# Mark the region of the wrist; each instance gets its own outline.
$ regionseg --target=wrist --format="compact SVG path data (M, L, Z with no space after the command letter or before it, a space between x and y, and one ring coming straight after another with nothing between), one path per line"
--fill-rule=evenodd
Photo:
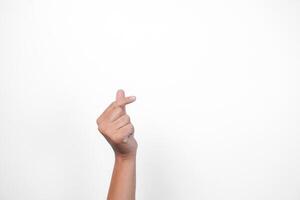
M135 161L136 159L136 152L128 154L125 154L115 153L115 159L118 161Z

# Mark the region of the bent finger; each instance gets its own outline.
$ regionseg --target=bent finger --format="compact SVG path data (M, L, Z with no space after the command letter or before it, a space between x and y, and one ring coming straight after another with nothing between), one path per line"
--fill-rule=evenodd
M134 96L131 96L124 98L117 101L116 102L116 106L124 107L125 106L128 104L133 103L136 99L136 97Z
M126 142L129 136L134 134L134 126L130 123L126 125L120 129L119 130L116 134L119 139L120 140L124 142Z
M113 122L119 118L123 115L125 114L125 110L124 109L120 107L116 107L115 109L111 110L111 112L109 114L109 121L112 122Z
M119 129L128 124L129 122L130 124L130 117L126 114L124 115L123 115L117 119L113 122L113 125L115 129Z

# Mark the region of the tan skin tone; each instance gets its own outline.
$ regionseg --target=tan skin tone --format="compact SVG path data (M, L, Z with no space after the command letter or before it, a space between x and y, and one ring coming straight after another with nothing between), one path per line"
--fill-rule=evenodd
M99 117L97 120L98 130L103 135L114 151L115 157L115 162L110 185L107 197L108 200L135 200L136 176L136 154L138 145L134 137L134 127L131 122L129 116L126 112L126 105L131 103L136 100L135 96L131 96L125 97L125 92L122 90L117 90L116 97L115 101L110 104Z

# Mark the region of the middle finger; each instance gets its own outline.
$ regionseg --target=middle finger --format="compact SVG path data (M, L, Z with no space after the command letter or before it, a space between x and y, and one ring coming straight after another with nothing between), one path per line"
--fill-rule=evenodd
M112 122L119 118L120 117L125 114L125 110L124 109L120 107L116 107L116 108L112 110L109 116L110 123L111 122Z

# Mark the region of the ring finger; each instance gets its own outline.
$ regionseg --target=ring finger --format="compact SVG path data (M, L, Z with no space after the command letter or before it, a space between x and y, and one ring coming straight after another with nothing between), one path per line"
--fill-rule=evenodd
M115 129L119 129L126 125L130 123L130 117L126 114L124 115L123 115L119 118L113 122L113 127L114 125Z

